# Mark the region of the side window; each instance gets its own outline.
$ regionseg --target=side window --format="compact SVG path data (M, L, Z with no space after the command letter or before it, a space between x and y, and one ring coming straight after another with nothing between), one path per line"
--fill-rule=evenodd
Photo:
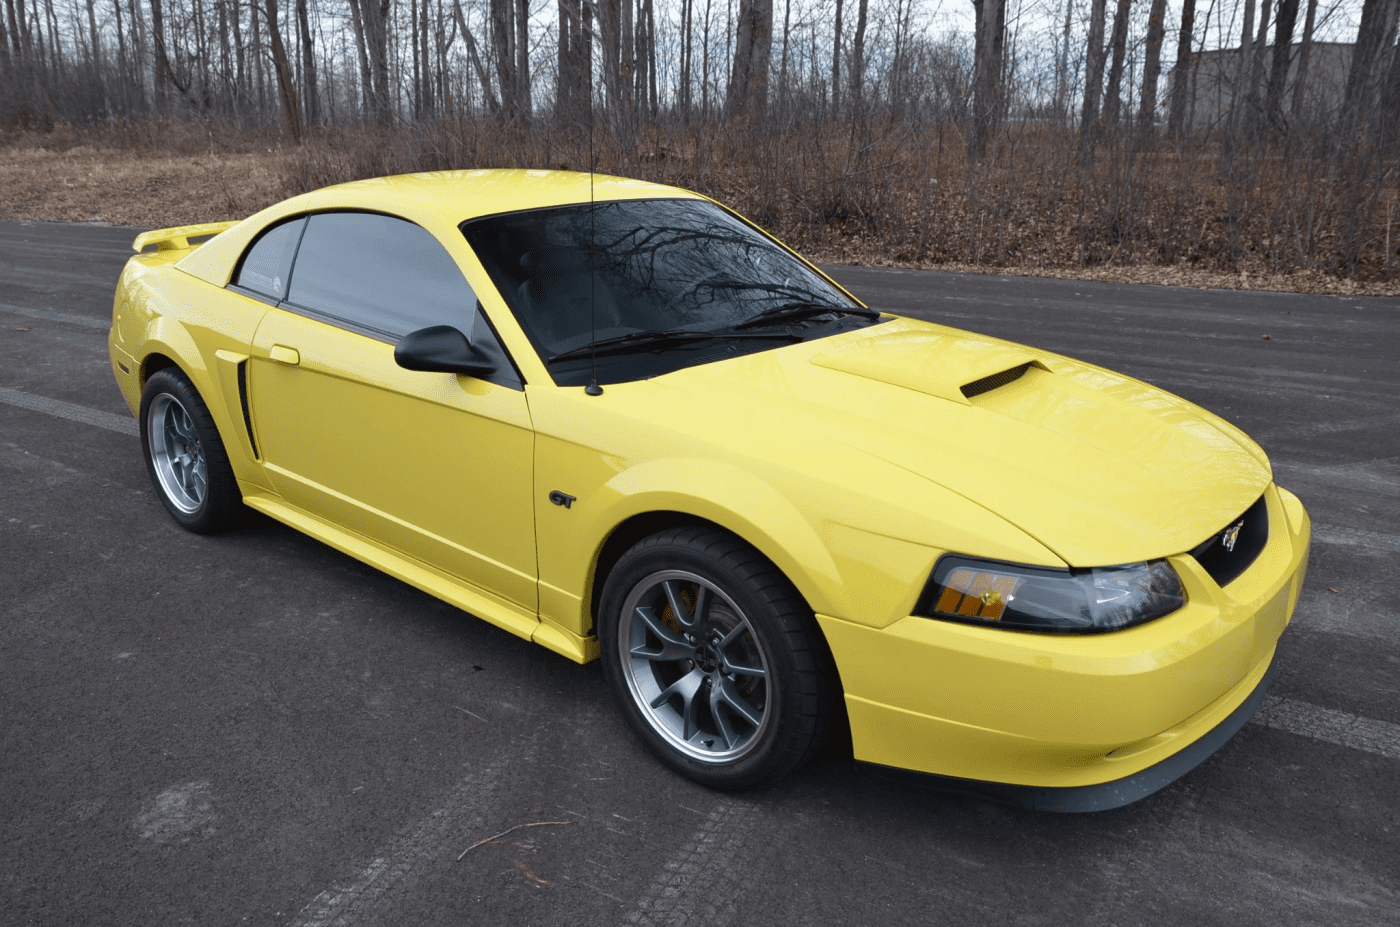
M442 245L423 228L399 218L367 213L324 213L311 216L298 252L287 300L297 307L396 339L412 331L435 324L453 325L470 336L477 297Z
M523 389L523 381L481 310L473 290L443 246L428 231L406 220L374 213L334 212L310 215L301 238L286 298L287 306L392 341L423 327L448 324L458 329L496 361L497 373L487 379L500 385Z
M253 243L244 255L232 284L249 291L280 302L285 296L293 260L306 218L299 217L278 224L263 232Z

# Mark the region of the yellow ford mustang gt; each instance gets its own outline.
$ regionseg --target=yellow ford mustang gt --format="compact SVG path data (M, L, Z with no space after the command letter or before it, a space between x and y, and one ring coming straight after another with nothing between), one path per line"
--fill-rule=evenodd
M855 759L1032 807L1078 811L1119 806L1161 788L1204 760L1245 723L1265 694L1277 641L1296 604L1309 548L1310 520L1296 497L1273 484L1267 457L1245 435L1215 416L1146 384L1054 354L871 310L798 256L728 209L688 191L611 177L534 171L482 171L403 176L349 183L293 198L239 222L142 233L117 289L109 348L116 380L136 415L153 484L173 519L196 533L228 529L249 506L505 629L582 663L601 656L607 682L634 732L672 769L714 788L764 784L798 767L848 720Z

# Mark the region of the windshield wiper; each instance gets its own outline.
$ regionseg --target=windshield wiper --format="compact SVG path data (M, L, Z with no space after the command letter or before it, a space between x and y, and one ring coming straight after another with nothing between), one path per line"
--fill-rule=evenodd
M788 332L774 333L751 333L739 334L684 330L666 330L662 331L640 331L592 342L551 356L546 360L550 363L598 354L615 354L687 346L698 342L718 339L733 340L772 339L801 340L800 336Z
M762 311L734 326L736 330L778 322L795 321L831 313L846 315L854 315L872 319L880 318L880 312L872 309L831 305L812 301L794 301Z

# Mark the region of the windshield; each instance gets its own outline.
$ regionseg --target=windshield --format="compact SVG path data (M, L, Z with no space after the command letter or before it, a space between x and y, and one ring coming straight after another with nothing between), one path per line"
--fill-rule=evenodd
M869 319L845 314L865 310L777 243L713 203L685 198L585 204L488 217L463 224L464 234L542 358L553 359L550 372L561 386L587 383L592 360L585 346L642 332L706 332L717 338L634 339L636 351L600 353L597 361L601 383L634 379L871 323ZM758 314L797 305L816 310L775 314L772 322L752 323ZM761 325L778 326L792 338L763 337Z

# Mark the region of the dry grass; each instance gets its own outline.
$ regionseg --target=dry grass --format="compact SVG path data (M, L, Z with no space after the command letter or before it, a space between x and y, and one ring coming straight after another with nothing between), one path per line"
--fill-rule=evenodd
M959 136L866 126L860 136L879 141L854 148L841 125L758 131L735 125L608 127L591 139L582 131L452 122L399 130L348 129L322 134L295 148L283 147L275 136L195 123L150 123L0 137L0 218L88 222L147 227L240 218L295 193L358 177L445 167L516 166L583 169L593 160L600 170L686 186L731 204L817 260L840 263L1202 287L1362 295L1400 296L1378 243L1347 276L1327 272L1326 260L1294 256L1279 230L1298 225L1289 203L1299 202L1299 179L1266 162L1249 166L1259 177L1244 199L1212 181L1213 161L1165 152L1121 164L1108 157L1090 171L1054 168L1065 140L1046 133L1008 137L991 163L969 171ZM1324 177L1311 182L1318 241L1324 242L1333 223Z

